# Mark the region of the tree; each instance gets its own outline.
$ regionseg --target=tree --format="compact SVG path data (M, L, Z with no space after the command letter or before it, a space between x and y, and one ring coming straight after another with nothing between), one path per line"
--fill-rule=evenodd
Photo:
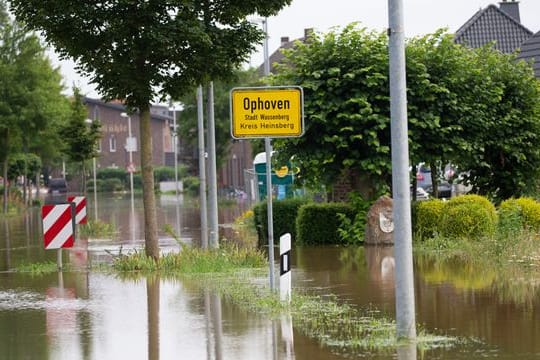
M95 157L97 152L96 145L100 137L100 122L96 119L92 120L90 124L86 124L87 116L87 110L82 101L82 96L78 88L75 88L73 98L71 105L71 113L68 123L60 129L60 133L66 144L62 151L68 158L75 162L80 163L81 167L81 178L83 186L83 192L86 192L86 178L85 161Z
M538 82L528 64L516 62L515 56L503 55L490 48L476 50L463 47L454 43L451 36L439 31L434 34L409 40L407 44L407 74L410 157L413 164L422 161L431 164L434 189L439 181L438 164L453 163L462 169L470 170L467 179L477 192L499 198L522 194L535 188L540 166L539 148L533 145L540 140L540 127ZM372 196L390 186L390 123L389 114L387 38L385 34L370 32L351 25L339 32L332 32L324 36L314 35L305 43L299 43L296 48L286 52L286 62L279 67L279 73L273 80L275 84L294 84L304 86L305 134L302 138L274 141L275 149L286 158L293 156L302 169L304 181L316 181L331 186L344 171L355 179L365 198Z
M151 140L150 133L150 103L157 96L165 99L169 94L175 98L197 85L210 80L225 78L244 61L254 48L254 44L262 40L262 33L255 25L248 22L245 17L256 12L263 16L274 14L291 0L202 0L164 0L146 1L106 0L90 2L76 2L69 0L15 0L10 2L15 15L35 30L42 31L47 41L54 45L63 57L72 57L77 61L79 70L90 76L100 92L108 99L124 99L127 107L140 112L141 158L145 223L145 236L146 254L157 260L159 256L153 177Z
M6 179L10 154L21 152L29 153L35 150L37 141L42 142L39 138L40 133L49 127L52 121L61 111L64 98L61 94L62 89L60 73L52 67L37 36L24 28L21 24L11 20L7 13L5 3L0 0L0 79L0 136L2 147L0 158L3 176ZM7 211L8 187L4 188L4 212Z
M278 74L273 80L273 84L286 85L302 85L304 92L305 134L301 137L274 141L274 146L283 162L294 156L296 164L300 167L299 180L312 184L323 184L331 186L343 173L345 168L364 197L369 198L374 196L378 193L389 189L391 174L390 151L390 133L388 79L388 55L386 34L371 32L351 25L344 28L341 33L331 32L323 36L314 33L305 43L297 43L295 48L286 52L286 62L278 67Z

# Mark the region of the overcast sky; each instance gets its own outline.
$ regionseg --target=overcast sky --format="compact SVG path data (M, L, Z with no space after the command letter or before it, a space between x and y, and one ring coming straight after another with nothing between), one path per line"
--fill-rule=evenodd
M320 32L325 32L333 27L346 25L352 22L359 22L365 27L375 30L385 30L388 26L388 0L293 0L291 5L285 8L277 15L268 19L269 43L270 54L280 46L280 37L288 37L292 40L303 37L305 28L312 28ZM403 0L405 21L405 32L408 37L431 33L440 28L446 27L453 33L480 9L492 4L498 4L498 1L482 0ZM535 33L540 31L540 0L520 0L521 23ZM81 88L88 95L94 97L99 96L87 82L75 74L72 63L64 61L61 65L65 80L65 84L69 87L74 83ZM262 50L253 55L250 64L254 66L259 66L263 59Z

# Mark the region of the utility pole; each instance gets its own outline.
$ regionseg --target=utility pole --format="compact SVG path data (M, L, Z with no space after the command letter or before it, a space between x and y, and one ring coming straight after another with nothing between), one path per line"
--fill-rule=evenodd
M266 168L267 198L268 230L268 242L269 250L268 248L269 264L269 275L270 289L275 291L274 270L274 256L273 215L272 192L272 183L271 162L272 146L270 137L265 137ZM265 34L263 53L264 53L264 75L267 76L270 74L269 51L268 46L268 18L264 18L263 23L263 30Z
M405 62L405 47L403 9L403 0L388 0L389 22L389 54L391 126L392 165L393 220L394 224L394 243L396 292L396 310L397 338L416 339L416 334L413 265L412 252L412 232L410 203L408 134Z
M217 191L216 149L215 134L214 103L214 98L213 83L211 80L208 85L208 106L207 110L208 116L207 121L208 125L208 162L209 160L208 177L209 223L209 246L212 248L219 248L218 210Z
M200 201L201 233L201 247L204 249L208 248L208 235L207 212L206 182L205 150L204 137L203 112L203 92L202 87L200 84L197 89L197 99L198 121L198 145L199 165L200 195L199 197Z

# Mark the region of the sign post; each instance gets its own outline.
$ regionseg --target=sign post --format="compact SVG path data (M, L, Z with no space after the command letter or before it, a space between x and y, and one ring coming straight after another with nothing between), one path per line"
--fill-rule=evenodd
M62 256L61 249L66 248L73 247L75 234L75 223L74 218L75 206L72 202L65 204L47 204L42 206L42 214L44 241L45 249L58 249L58 254L57 259L58 269L62 270Z
M284 86L280 87L267 87L233 88L230 95L231 123L231 136L236 139L249 138L265 138L266 163L267 197L269 264L269 280L271 289L275 290L274 277L274 249L273 226L272 197L271 155L272 151L271 138L278 138L301 137L304 131L303 116L303 91L301 87L295 86Z

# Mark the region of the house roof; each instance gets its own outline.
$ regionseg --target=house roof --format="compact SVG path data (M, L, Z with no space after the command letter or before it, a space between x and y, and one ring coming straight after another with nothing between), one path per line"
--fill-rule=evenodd
M532 66L534 70L536 78L540 78L540 31L534 35L524 42L521 46L521 50L518 56L518 59L523 59L528 61L532 61Z
M455 34L455 42L461 44L474 48L481 47L489 43L494 42L494 48L504 53L511 53L520 49L521 45L533 35L532 31L523 26L519 21L496 6L492 4L484 9L481 9L462 26Z
M126 112L126 107L120 102L115 101L111 102L105 102L100 99L95 99L84 97L83 99L83 103L86 104L96 105L115 110L122 112ZM172 121L172 116L161 115L151 112L151 119L161 120L165 121L166 120Z

